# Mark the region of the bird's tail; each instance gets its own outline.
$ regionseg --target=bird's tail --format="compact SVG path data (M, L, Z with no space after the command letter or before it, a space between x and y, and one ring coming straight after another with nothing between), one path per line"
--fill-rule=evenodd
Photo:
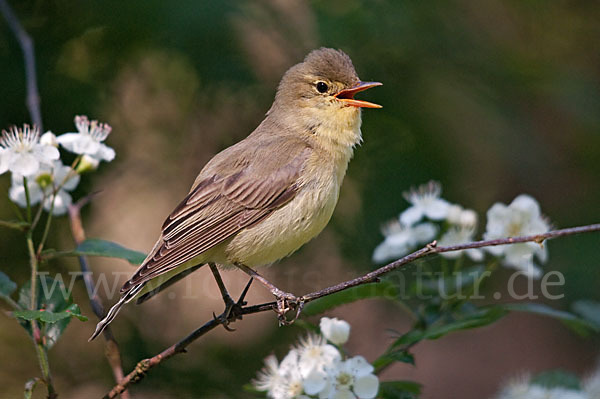
M96 338L114 319L120 310L122 306L132 300L139 292L144 286L146 282L134 286L126 293L125 293L115 305L113 305L105 317L97 324L95 332L92 335L88 340L88 342Z

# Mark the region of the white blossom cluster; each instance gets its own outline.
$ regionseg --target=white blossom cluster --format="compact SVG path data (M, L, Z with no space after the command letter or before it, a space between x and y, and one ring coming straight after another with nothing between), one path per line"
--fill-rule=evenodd
M510 382L505 386L501 390L493 399L596 399L600 398L600 370L593 375L585 380L582 384L579 390L563 387L547 387L531 382L528 376L522 376Z
M111 131L111 127L94 120L90 122L86 116L76 116L74 121L78 132L66 133L57 137L49 131L40 136L39 128L26 125L22 128L12 127L7 131L3 130L0 139L0 174L11 171L11 186L9 190L9 198L21 207L41 203L45 210L55 215L64 214L72 201L69 192L75 189L79 182L79 174L91 170L95 170L101 161L112 161L115 156L114 150L103 143ZM72 166L64 165L60 159L59 145L68 151L80 155Z
M430 182L403 194L411 206L400 214L398 218L393 220L382 227L382 232L385 238L383 242L375 248L372 261L379 263L398 258L407 254L418 246L428 243L436 239L439 246L448 246L474 242L478 221L478 214L470 209L465 209L460 205L450 203L441 197L441 186L436 182ZM547 220L542 214L538 202L529 195L523 194L515 198L510 205L496 203L488 210L486 229L483 238L487 240L537 234L549 231L550 226ZM541 270L533 261L535 257L543 263L547 258L547 248L537 243L530 242L517 244L488 247L484 249L494 256L502 258L503 265L517 269L534 278L540 278ZM440 253L447 258L458 258L464 253L475 262L484 260L484 251L480 249L466 249L468 250ZM440 230L444 232L438 237Z
M274 399L306 399L310 398L329 399L372 399L377 395L379 387L379 380L374 374L374 368L362 356L346 357L336 346L343 345L348 339L350 331L350 325L344 320L321 318L320 325L321 335L310 334L290 350L279 364L274 354L265 359L265 367L258 373L258 377L253 383L256 389L267 392L267 397Z

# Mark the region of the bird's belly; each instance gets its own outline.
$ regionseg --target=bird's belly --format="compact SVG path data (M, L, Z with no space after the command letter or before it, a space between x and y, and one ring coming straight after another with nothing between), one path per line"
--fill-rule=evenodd
M256 225L241 231L228 244L225 253L230 264L241 263L251 267L269 264L289 255L320 233L329 221L338 199L339 191L339 186L334 179L324 183L315 183L310 187L306 187L298 193L294 199L273 213L264 220Z

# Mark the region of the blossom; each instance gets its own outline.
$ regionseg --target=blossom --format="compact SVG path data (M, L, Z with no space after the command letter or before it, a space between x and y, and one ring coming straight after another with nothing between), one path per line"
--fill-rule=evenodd
M529 195L522 194L515 198L509 206L499 203L494 204L487 212L487 224L484 239L489 240L510 237L533 235L547 232L550 228L548 221L542 215L537 201ZM541 277L541 270L533 261L534 255L543 263L547 258L547 251L546 247L533 242L488 247L485 249L497 256L504 256L503 265L514 268L522 271L530 277L537 278Z
M460 226L453 226L446 231L438 241L438 246L451 246L473 242L473 238L475 231L474 227ZM472 260L478 262L483 260L484 256L482 250L477 248L472 248L466 250L447 252L439 253L444 257L452 259L458 258L464 251Z
M115 156L115 151L111 148L102 143L107 137L111 131L111 127L107 124L98 123L98 121L94 120L90 122L86 116L75 116L75 122L78 132L76 133L68 133L61 135L57 138L58 143L66 149L74 153L88 155L97 160L112 161Z
M516 380L511 382L504 387L495 399L591 399L595 397L589 396L585 393L580 391L561 387L546 387L534 383L532 384L528 377L521 377Z
M461 205L455 204L451 204L448 209L446 219L450 224L458 226L473 227L477 226L478 217L476 212L470 209L464 209Z
M68 206L72 203L72 199L68 191L75 189L79 182L80 176L75 173L71 167L63 165L60 161L54 161L52 166L42 166L36 175L32 176L27 179L27 187L29 194L31 206L43 200L43 206L45 210L49 212L51 208L54 215L61 215L67 212ZM9 191L9 198L22 207L26 207L27 203L23 177L17 174L12 174L12 185ZM54 204L52 208L53 197L52 193L57 187L58 189L54 198Z
M396 220L393 221L382 227L382 232L385 237L384 241L375 248L372 258L374 262L379 263L405 255L418 244L426 243L433 239L437 233L437 228L434 224L427 222L412 226L407 226L402 224Z
M441 191L441 187L439 183L431 181L427 184L420 187L404 193L405 199L413 205L400 214L400 222L406 226L411 226L420 220L424 216L432 220L441 220L446 219L450 205L446 200L440 198Z
M344 320L340 320L336 318L323 317L320 321L320 328L321 332L325 338L336 345L340 345L346 343L349 337L350 329L349 323Z
M361 356L356 356L341 362L338 362L328 369L329 379L328 383L324 390L320 392L319 399L337 399L348 398L371 399L376 396L379 388L379 379L373 374L374 368Z
M327 399L331 398L340 399L346 398L361 399L370 399L375 397L379 388L379 380L373 373L375 368L361 356L345 359L335 346L326 343L325 337L311 334L300 340L299 344L292 348L279 365L274 355L265 358L265 366L252 382L256 389L267 392L267 397L274 399L305 399L314 398ZM324 318L320 322L321 326L335 325L339 329L343 320ZM328 327L321 327L322 331L327 331ZM346 329L349 333L349 324Z
M51 145L44 144L40 143L39 131L36 126L23 125L25 126L21 129L14 126L7 131L3 130L0 140L0 175L8 170L14 173L24 176L29 176L34 174L39 170L40 166L49 164L60 157L59 151Z
M327 344L324 337L313 334L310 334L303 339L301 339L297 349L299 356L299 368L301 375L305 378L314 372L323 373L327 365L339 360L341 357L339 351L333 345Z

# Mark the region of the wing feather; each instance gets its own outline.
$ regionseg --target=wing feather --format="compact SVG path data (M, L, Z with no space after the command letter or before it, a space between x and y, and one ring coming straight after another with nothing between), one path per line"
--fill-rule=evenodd
M138 285L146 282L190 260L227 239L242 229L259 222L293 198L299 187L298 179L310 152L309 148L305 148L271 173L265 173L264 167L259 163L240 166L242 170L237 170L226 176L212 175L199 181L188 195L174 210L164 222L162 236L144 262L120 290L122 294Z

